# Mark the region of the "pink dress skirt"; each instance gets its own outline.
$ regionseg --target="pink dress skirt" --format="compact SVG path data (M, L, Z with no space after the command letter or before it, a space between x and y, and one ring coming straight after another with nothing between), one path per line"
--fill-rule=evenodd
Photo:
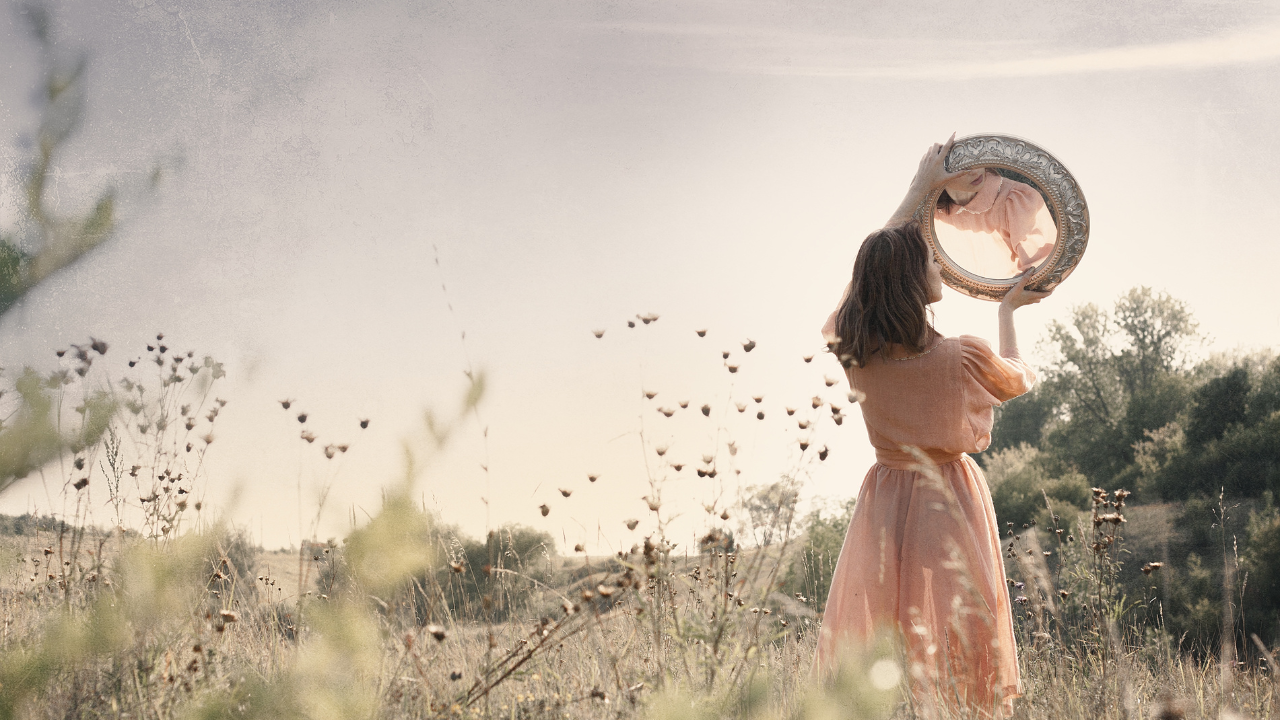
M981 338L939 338L926 354L902 361L873 357L866 366L849 370L850 385L867 395L860 407L878 460L865 477L834 574L823 617L814 670L830 674L842 654L863 646L882 630L897 633L903 642L916 709L928 717L937 703L954 704L996 716L1012 713L1012 700L1021 694L1010 602L991 497L982 471L966 453L982 451L989 445L994 406L1028 391L1036 378L1018 356L1000 357ZM908 450L916 447L925 457L924 462Z

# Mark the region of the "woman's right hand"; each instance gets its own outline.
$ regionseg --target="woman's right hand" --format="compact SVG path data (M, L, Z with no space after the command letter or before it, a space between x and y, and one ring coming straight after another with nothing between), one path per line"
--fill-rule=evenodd
M1027 282L1034 273L1034 268L1030 268L1023 273L1018 282L1006 294L1001 302L1002 309L1007 308L1011 311L1023 306L1037 303L1051 295L1053 291L1034 291L1026 289Z

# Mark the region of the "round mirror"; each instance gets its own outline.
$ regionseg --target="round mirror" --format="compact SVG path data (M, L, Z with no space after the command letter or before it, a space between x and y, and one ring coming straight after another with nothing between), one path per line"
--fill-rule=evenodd
M928 196L914 214L941 264L945 283L972 297L999 301L1025 271L1032 270L1028 289L1049 290L1059 284L1077 267L1088 241L1088 209L1076 181L1056 157L1028 141L1005 135L977 135L958 139L946 159L946 170L962 174Z

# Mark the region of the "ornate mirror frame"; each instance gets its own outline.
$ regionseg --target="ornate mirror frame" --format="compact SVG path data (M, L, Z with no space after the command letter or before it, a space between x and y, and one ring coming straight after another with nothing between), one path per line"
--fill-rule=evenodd
M1089 231L1089 214L1085 200L1075 179L1060 161L1044 149L1028 141L1009 135L980 134L957 139L945 162L947 172L958 172L978 166L1002 168L1019 173L1035 181L1048 200L1059 230L1052 255L1035 269L1027 285L1028 289L1041 291L1053 289L1069 276L1078 264L1087 246ZM924 236L941 263L943 281L957 291L978 299L999 301L1016 282L982 277L966 271L951 260L938 244L933 225L934 207L943 189L939 188L928 195L914 213Z

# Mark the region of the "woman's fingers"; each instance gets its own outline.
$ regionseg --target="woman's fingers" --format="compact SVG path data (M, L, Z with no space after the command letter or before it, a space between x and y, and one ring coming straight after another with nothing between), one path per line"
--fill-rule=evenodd
M1014 308L1037 303L1052 294L1052 290L1044 291L1035 291L1026 289L1026 285L1034 273L1034 268L1030 268L1023 272L1015 284L1006 294L1004 301Z
M933 143L922 157L916 178L912 183L918 183L929 189L934 189L963 174L963 172L949 172L946 168L946 159L954 146L955 138L955 132L945 143Z
M1025 287L1026 282L1029 278L1029 274L1022 277L1017 285L1010 289L1005 298L1005 301L1015 308L1031 304L1035 304L1048 297L1052 294L1052 290L1046 291L1037 291L1027 290Z

